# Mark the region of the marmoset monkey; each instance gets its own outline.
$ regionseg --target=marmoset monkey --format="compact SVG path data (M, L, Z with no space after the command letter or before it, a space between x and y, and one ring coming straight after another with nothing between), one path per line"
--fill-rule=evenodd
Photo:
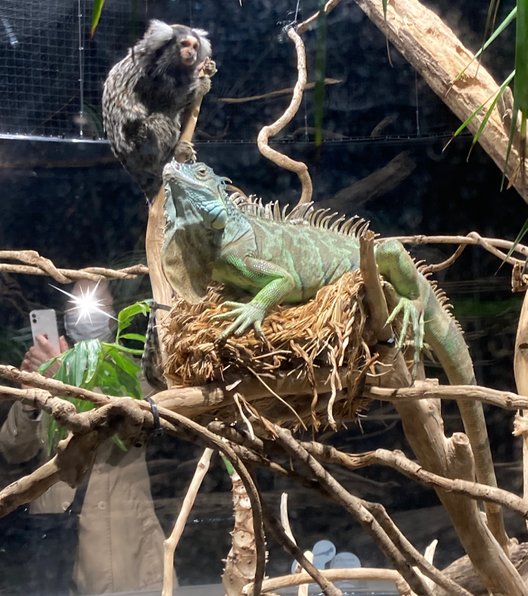
M210 61L211 47L205 31L177 24L170 25L158 20L152 20L143 38L130 48L126 57L115 65L110 71L104 85L102 101L104 126L113 151L150 200L154 198L161 187L163 167L174 155L186 117L185 112L197 95L204 95L209 89L211 80L206 76L200 76L200 72L209 62L212 66L209 73L214 75L214 62ZM187 152L193 154L192 148L187 147Z

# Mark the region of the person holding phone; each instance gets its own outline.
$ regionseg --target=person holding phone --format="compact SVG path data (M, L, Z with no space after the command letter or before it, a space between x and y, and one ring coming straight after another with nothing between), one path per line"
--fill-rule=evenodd
M109 439L99 447L88 481L79 519L78 549L73 570L72 594L100 594L114 592L160 590L162 583L163 540L164 535L154 510L144 448L129 447L125 453ZM15 401L9 412L7 418L0 430L0 450L8 462L19 463L40 455L43 460L46 456L46 430L45 417L37 410ZM96 286L102 312L92 313L90 319L79 319L78 314L71 310L65 312L65 330L72 343L85 339L109 340L113 334L111 329L112 319L107 316L113 314L112 297L105 282ZM65 351L69 346L65 337L59 337L58 350L44 334L37 334L32 347L26 352L21 365L21 370L34 371L43 363ZM75 490L62 481L53 486L30 506L31 511L37 513L59 513L68 509L75 497ZM83 281L75 284L72 294L88 291L95 283ZM54 372L48 369L45 373L50 377Z

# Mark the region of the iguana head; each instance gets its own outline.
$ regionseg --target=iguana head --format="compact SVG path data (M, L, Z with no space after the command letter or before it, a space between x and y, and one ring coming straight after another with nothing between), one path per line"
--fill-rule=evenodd
M226 205L227 197L225 186L226 179L216 175L212 169L202 163L182 164L173 160L164 167L163 178L165 197L164 207L166 223L164 233L164 240L161 252L161 261L166 278L175 291L189 302L197 302L202 299L212 278L212 269L221 247L222 237L228 218Z
M179 163L174 160L166 165L163 171L163 180L165 188L169 191L175 204L184 201L190 205L202 217L202 224L215 230L224 230L227 219L225 183L227 179L216 175L212 169L203 163Z

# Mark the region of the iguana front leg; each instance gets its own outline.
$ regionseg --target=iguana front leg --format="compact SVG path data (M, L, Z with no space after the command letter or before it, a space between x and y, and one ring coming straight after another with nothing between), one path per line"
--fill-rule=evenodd
M270 262L251 257L239 258L233 256L224 258L221 264L215 267L213 276L216 280L229 283L243 289L253 290L261 288L249 303L243 303L226 301L223 305L231 308L228 312L211 317L217 320L227 319L236 317L235 321L222 333L219 339L223 340L232 335L241 336L248 328L253 327L258 335L263 336L261 324L269 310L283 301L295 289L295 281L290 273L281 267Z
M402 349L409 323L412 324L414 344L414 364L415 370L419 363L424 341L424 313L425 307L420 285L420 275L416 269L416 265L401 243L395 240L388 240L377 245L375 255L379 272L393 287L399 299L398 303L388 318L387 323L391 323L402 310L403 316L401 332L398 341L398 347Z

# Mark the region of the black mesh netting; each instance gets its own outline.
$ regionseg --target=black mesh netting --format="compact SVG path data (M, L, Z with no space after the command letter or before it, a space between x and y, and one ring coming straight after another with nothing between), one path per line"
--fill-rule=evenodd
M94 39L90 38L92 0L3 0L0 4L0 133L93 138L102 136L100 100L103 81L111 65L124 55L129 44L143 28L144 15L134 14L134 3L129 0L112 0L104 10L104 16Z

